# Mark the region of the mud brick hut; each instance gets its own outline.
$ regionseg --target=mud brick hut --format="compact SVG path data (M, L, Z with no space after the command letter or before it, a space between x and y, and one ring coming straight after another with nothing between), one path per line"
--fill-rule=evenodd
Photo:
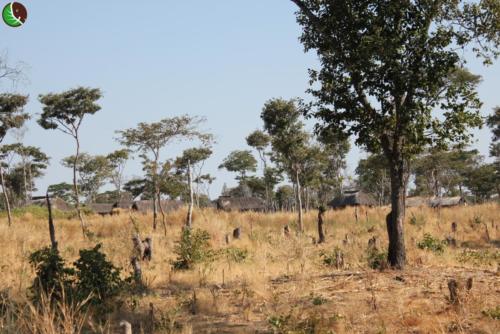
M262 212L266 211L266 206L265 201L259 198L255 197L240 197L220 196L216 202L217 209L230 212L231 211L240 211L238 212L251 211Z
M330 208L337 209L342 209L348 207L357 207L361 206L372 207L377 206L377 202L373 196L367 193L363 192L359 190L352 190L348 191L345 191L343 195L334 198L328 205Z

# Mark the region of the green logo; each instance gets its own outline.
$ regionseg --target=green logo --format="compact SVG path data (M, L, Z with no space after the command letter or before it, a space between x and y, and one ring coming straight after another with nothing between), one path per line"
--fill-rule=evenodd
M4 21L8 26L13 27L19 27L24 24L27 18L27 11L24 5L18 2L11 2L4 7L2 12L2 16Z

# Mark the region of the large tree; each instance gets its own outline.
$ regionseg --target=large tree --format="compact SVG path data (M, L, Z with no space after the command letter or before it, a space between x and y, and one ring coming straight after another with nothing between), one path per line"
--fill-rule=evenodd
M56 129L70 136L75 140L76 150L72 163L73 175L73 187L77 213L80 221L83 234L86 235L86 226L80 206L78 182L77 177L77 167L79 163L80 149L80 129L85 116L92 115L99 111L101 108L97 102L102 96L100 89L82 87L78 87L61 93L51 93L39 96L39 100L43 106L43 111L37 122L42 128L52 130Z
M234 172L239 174L237 178L239 181L244 183L248 172L255 172L257 168L257 161L249 150L237 150L231 152L223 161L219 166L219 169L225 169L230 172Z
M160 187L159 176L161 156L162 149L176 140L187 139L198 139L203 142L212 141L212 136L200 131L198 128L205 119L197 117L191 117L186 115L169 118L166 118L158 122L148 123L141 122L136 127L116 132L121 136L117 139L121 144L136 151L141 154L144 162L144 166L148 169L147 174L150 178L154 193L153 204L153 228L156 229L157 225L157 217L158 211L157 206L160 200Z
M403 225L405 214L405 201L410 159L427 146L470 139L467 128L481 125L481 119L478 111L481 105L476 92L477 78L462 68L469 49L488 63L499 53L500 37L500 6L498 1L422 0L393 1L383 0L290 0L298 6L297 19L303 30L301 39L306 51L315 50L320 60L320 70L311 70L311 91L316 107L310 114L318 119L318 131L328 129L347 136L356 134L356 142L371 152L383 152L389 162L391 185L391 212L386 219L389 238L388 260L392 267L403 269L406 261Z
M495 182L497 194L500 196L500 107L496 107L493 112L493 114L488 117L487 124L492 129L493 135L492 142L490 148L490 155L495 158Z
M129 158L129 150L125 149L121 149L113 152L107 155L108 164L110 168L110 172L109 177L116 189L117 197L117 201L122 201L122 189L124 182L124 171L126 163Z
M28 100L27 96L12 94L0 94L0 144L3 142L9 130L21 128L26 120L29 119L29 115L23 111ZM0 163L0 178L5 205L7 212L9 227L12 223L12 220L8 195L6 187L5 178L3 170L4 166ZM2 63L0 59L0 79L6 76L8 71L8 66L6 71L1 68Z
M303 232L302 202L301 175L305 170L304 165L310 152L309 147L309 143L310 135L305 131L303 122L301 121L302 111L299 107L299 101L295 100L271 99L265 103L261 114L261 118L264 123L264 128L271 137L271 141L273 150L273 159L281 169L287 172L290 179L295 184L296 200L296 204L298 215L298 226L301 233Z

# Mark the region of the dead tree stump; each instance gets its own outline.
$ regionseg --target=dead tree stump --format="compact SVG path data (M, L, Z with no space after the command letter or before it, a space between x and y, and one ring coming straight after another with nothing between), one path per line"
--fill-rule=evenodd
M456 233L457 229L457 224L456 222L452 222L451 227L451 229L452 233Z
M459 304L459 290L457 281L453 279L452 279L448 281L448 287L450 296L449 297L450 303L455 305L458 304Z
M151 261L152 257L153 246L152 243L152 239L151 237L147 237L142 243L143 243L143 248L144 248L142 260Z
M285 225L283 231L284 229L284 236L288 238L289 236L290 238L290 230L289 225Z
M133 246L133 250L134 252L133 256L140 260L141 259L143 258L144 254L144 246L138 234L137 234L132 237Z
M140 262L138 258L134 256L134 257L131 258L131 264L133 268L133 274L134 280L137 285L142 285L142 270L140 264Z
M318 234L319 238L318 239L318 243L324 243L325 241L325 236L323 228L324 220L324 215L326 211L324 207L322 206L319 207L318 220Z
M225 241L226 245L229 245L230 241L230 237L229 234L226 234L225 237Z
M233 230L233 238L236 239L240 239L241 235L241 228L239 227Z

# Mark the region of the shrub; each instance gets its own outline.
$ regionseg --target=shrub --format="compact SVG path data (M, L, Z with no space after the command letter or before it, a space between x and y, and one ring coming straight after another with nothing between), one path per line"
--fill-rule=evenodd
M197 229L195 230L184 228L179 242L177 242L174 249L174 253L177 255L177 259L172 264L174 269L179 270L184 270L191 269L194 264L213 260L214 254L209 244L210 236L207 231Z
M376 248L372 247L369 247L366 253L366 259L370 268L375 269L382 270L387 268L388 267L387 260L387 252L384 250L380 251Z
M342 251L339 247L335 247L333 251L332 252L328 252L322 251L320 254L321 259L322 257L323 262L326 266L337 267L337 269L340 265L338 259L343 259L343 255Z
M31 298L34 302L39 302L42 295L50 296L55 299L60 300L64 293L68 292L72 282L73 269L65 267L64 259L60 255L58 250L50 247L46 247L32 253L29 257L30 264L34 267L36 275L33 284L30 288Z
M445 242L442 241L436 238L432 237L432 235L425 233L422 241L418 242L417 247L424 250L429 250L433 252L438 254L442 254L444 252L445 246Z
M76 268L75 274L77 279L76 286L77 295L79 300L83 300L90 297L89 302L94 305L100 305L104 304L114 297L118 295L123 287L124 282L120 279L120 270L114 266L111 262L107 261L106 256L100 250L102 244L97 244L94 248L81 250L79 251L80 257L74 264Z
M245 261L248 257L248 250L235 247L228 247L222 251L225 256L227 260L236 263L241 263Z
M475 265L479 265L483 264L488 265L493 265L496 263L500 263L500 251L496 250L491 251L487 249L478 250L464 249L457 257L458 261L462 263L471 263Z
M491 309L487 309L482 311L482 314L489 317L493 319L500 320L500 306L495 307L497 308Z

